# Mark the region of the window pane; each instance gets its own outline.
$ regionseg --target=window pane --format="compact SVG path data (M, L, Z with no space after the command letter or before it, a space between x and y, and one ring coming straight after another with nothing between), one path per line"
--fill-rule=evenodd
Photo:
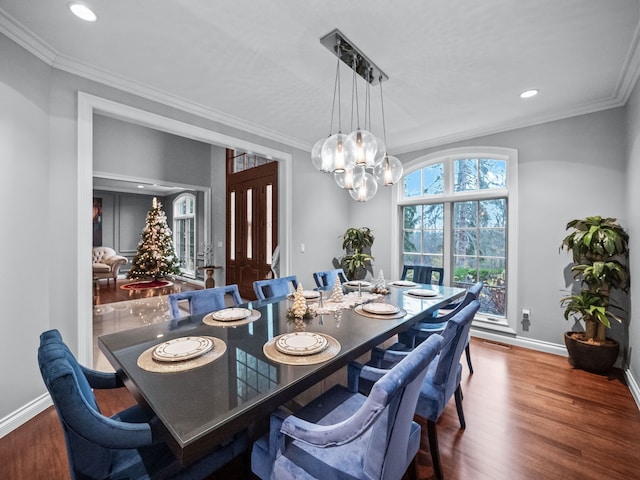
M235 260L236 244L236 196L236 192L230 192L230 226L229 255L231 260Z
M443 267L443 259L442 255L424 255L422 259L422 264L428 266L439 267ZM437 283L437 275L434 271L432 283Z
M420 265L421 263L421 257L420 255L412 254L404 254L403 257L403 265Z
M252 216L252 189L247 189L246 194L246 229L247 233L246 248L246 259L253 259L252 245L253 241L252 236L252 225L253 221Z
M403 192L404 197L413 197L421 195L421 170L417 170L409 174L404 177L404 188Z
M494 200L485 200L479 202L480 214L480 227L506 227L507 210L506 208L507 204L506 199L496 199Z
M444 204L440 203L441 204L423 205L424 213L424 219L423 223L425 228L432 229L442 229L444 226Z
M460 159L454 161L454 191L458 192L461 191L470 191L478 189L478 159Z
M444 165L441 163L428 166L423 169L423 194L441 194L444 190Z
M422 206L406 206L403 208L404 214L404 229L420 229L422 226Z
M454 245L454 255L475 255L478 253L477 246L477 230L461 229L457 229L453 231Z
M480 238L479 247L479 254L483 256L491 256L504 257L506 256L505 231L504 229L483 229L479 231Z
M421 231L404 231L404 252L421 252L422 250L421 235Z
M454 228L464 228L475 227L477 226L478 206L478 202L474 201L467 202L456 202L454 205Z
M272 242L273 234L273 186L270 184L266 186L266 256L265 256L267 265L272 263L273 241Z
M480 189L502 188L506 188L506 161L493 159L480 159L479 171Z
M423 252L433 254L443 254L443 234L442 230L425 230L423 236Z

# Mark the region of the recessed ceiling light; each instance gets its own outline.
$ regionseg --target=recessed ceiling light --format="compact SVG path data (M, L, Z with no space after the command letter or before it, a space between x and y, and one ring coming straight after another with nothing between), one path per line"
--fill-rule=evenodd
M531 89L525 91L520 94L520 98L526 99L524 98L530 98L536 96L539 92L539 90L537 89Z
M146 188L145 187L144 185L138 185L137 188L142 189Z
M74 3L76 2L68 4L69 10L76 16L81 19L89 22L93 22L97 21L97 16L90 8L85 5L81 3Z

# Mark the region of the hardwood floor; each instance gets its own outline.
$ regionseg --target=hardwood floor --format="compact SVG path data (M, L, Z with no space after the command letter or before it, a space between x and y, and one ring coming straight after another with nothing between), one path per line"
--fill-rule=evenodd
M639 449L640 441L640 412L618 371L608 377L571 369L566 358L489 342L473 338L471 348L475 374L469 375L465 364L463 371L464 410L467 426L466 430L460 430L454 404L450 402L438 423L439 444L444 473L446 480L594 479L640 479ZM64 442L56 411L52 407L0 440L0 479L41 480L69 478ZM126 390L95 393L105 413L109 414L132 404L133 400ZM422 447L418 455L418 476L422 479L433 478L425 427L423 431ZM214 479L245 479L246 458L241 458L215 474Z

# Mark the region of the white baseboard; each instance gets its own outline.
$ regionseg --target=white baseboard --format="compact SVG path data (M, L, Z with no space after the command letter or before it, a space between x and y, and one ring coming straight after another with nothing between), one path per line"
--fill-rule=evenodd
M639 410L640 410L640 387L637 381L633 375L630 369L625 369L625 377L628 386Z
M472 336L488 340L538 351L564 356L568 356L565 346L560 344L508 335L503 335L498 333L494 333L484 330L476 330L472 328L471 333Z
M1 438L28 421L53 404L48 393L44 393L39 397L1 419L0 420L0 438Z

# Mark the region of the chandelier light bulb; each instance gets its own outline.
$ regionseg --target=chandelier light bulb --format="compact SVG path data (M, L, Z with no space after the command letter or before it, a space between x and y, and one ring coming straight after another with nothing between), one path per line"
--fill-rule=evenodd
M327 138L320 138L314 145L311 151L311 157L312 163L316 169L322 172L327 172L327 170L323 169L322 152L322 148Z
M334 179L340 188L348 190L352 190L356 184L355 179L354 171L353 167L348 167L342 172L334 172Z
M391 186L397 183L403 175L403 167L401 162L396 157L385 155L382 162L375 168L374 172L376 180L385 186Z
M339 171L344 171L344 169L347 165L347 160L345 157L345 152L344 148L347 136L341 133L333 134L323 143L321 156L322 160L322 171L329 172Z
M363 171L362 181L352 190L348 191L353 199L359 202L366 202L373 198L377 192L378 184L373 176L369 173L364 172L364 168ZM356 177L356 183L357 181L357 175Z
M374 167L374 160L377 150L377 142L375 136L366 130L358 129L349 134L347 138L347 143L345 147L345 153L348 162L356 166Z

